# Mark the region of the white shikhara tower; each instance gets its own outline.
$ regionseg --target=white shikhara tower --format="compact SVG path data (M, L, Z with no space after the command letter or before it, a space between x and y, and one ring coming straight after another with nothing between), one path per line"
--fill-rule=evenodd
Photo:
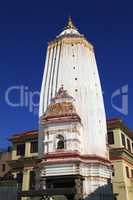
M85 37L79 33L77 29L73 24L70 18L68 24L64 30L51 42L48 45L41 92L40 101L40 124L39 147L40 156L45 158L41 165L41 173L47 177L56 175L60 176L63 172L70 175L77 173L76 163L75 158L79 160L78 166L79 170L78 173L85 178L83 185L83 194L86 195L92 192L100 186L104 185L110 177L109 163L108 158L108 153L106 141L107 137L106 120L103 99L100 81L93 47L91 43L87 41ZM67 96L60 96L60 90L62 90L62 95L67 91L70 96L74 99L73 104L76 110L77 115L80 117L81 121L75 122L69 118L69 122L62 121L62 117L59 117L58 113L63 112L61 102L69 103ZM71 140L70 150L65 144L62 151L57 151L56 146L56 140L62 137L65 143ZM63 160L65 159L65 153L69 152L66 159L68 164L58 164L58 155L62 153L63 150L64 155ZM70 152L71 154L71 164L72 162L72 156L73 154L73 163L72 168L68 165ZM77 138L74 132L73 135L68 133L72 132L72 130L77 130L79 135ZM80 142L80 148L76 148L74 141L74 140ZM49 113L57 113L51 117ZM74 157L74 156L73 152L76 152L78 156ZM64 103L63 104L63 110L67 111L66 106L64 109ZM57 156L51 157L52 154ZM54 98L56 101L52 102Z
M49 43L47 51L46 60L42 85L41 91L40 108L40 117L44 114L50 102L52 97L54 97L61 85L64 85L64 87L75 100L75 106L80 117L81 117L84 130L83 138L84 142L84 154L95 154L104 157L108 157L106 146L106 134L107 134L105 113L102 93L97 66L95 58L93 46L86 40L84 36L80 34L70 20L67 27L65 29L55 40Z

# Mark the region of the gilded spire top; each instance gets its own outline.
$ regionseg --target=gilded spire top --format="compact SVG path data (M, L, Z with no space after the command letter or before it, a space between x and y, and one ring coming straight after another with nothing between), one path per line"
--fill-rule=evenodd
M69 16L67 26L66 25L65 29L73 29L77 30L77 29L72 20L71 16Z
M65 36L73 36L71 35L75 36L79 36L80 38L81 35L78 31L78 30L74 24L70 16L69 16L67 25L66 26L63 31L59 34L60 35L56 37Z

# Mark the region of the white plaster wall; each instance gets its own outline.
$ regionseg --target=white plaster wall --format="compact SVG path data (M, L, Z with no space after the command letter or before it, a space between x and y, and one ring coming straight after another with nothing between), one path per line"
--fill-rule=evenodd
M58 135L62 135L64 137L65 143L65 147L64 151L77 151L82 154L83 152L83 144L82 135L83 133L81 124L78 122L69 123L64 123L49 125L46 127L45 125L41 127L40 125L39 138L39 155L41 158L44 154L49 153L55 153L57 150L57 137Z
M45 176L45 177L49 176L53 176L72 175L80 174L84 177L83 186L83 191L84 197L85 197L96 190L102 186L107 184L108 180L111 176L111 172L106 165L103 165L99 163L98 164L94 164L90 163L86 164L81 162L80 165L77 166L77 165L74 159L73 158L73 163L63 164L54 164L54 163L50 165L48 164L44 164L41 170L41 172L40 176Z

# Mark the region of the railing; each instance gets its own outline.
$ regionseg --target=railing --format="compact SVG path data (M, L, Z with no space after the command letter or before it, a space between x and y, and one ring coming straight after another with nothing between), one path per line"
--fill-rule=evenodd
M3 200L17 200L17 191L15 187L9 187L4 186L0 187L0 199Z
M74 188L60 188L56 189L55 188L51 189L42 190L38 190L34 191L36 190L24 191L18 192L17 196L20 197L38 197L45 196L49 195L47 196L60 195L74 195L76 191L75 190Z

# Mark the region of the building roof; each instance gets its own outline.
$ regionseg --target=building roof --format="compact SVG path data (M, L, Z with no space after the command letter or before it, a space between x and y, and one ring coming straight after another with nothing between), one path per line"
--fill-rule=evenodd
M111 118L113 119L108 119L107 122L107 126L108 130L116 129L119 128L120 129L125 133L132 139L133 139L133 131L129 129L127 125L124 123L122 119L118 118Z
M10 141L16 142L14 141L24 140L30 138L39 136L38 135L38 130L32 130L24 132L18 134L14 134L9 138L9 142Z

